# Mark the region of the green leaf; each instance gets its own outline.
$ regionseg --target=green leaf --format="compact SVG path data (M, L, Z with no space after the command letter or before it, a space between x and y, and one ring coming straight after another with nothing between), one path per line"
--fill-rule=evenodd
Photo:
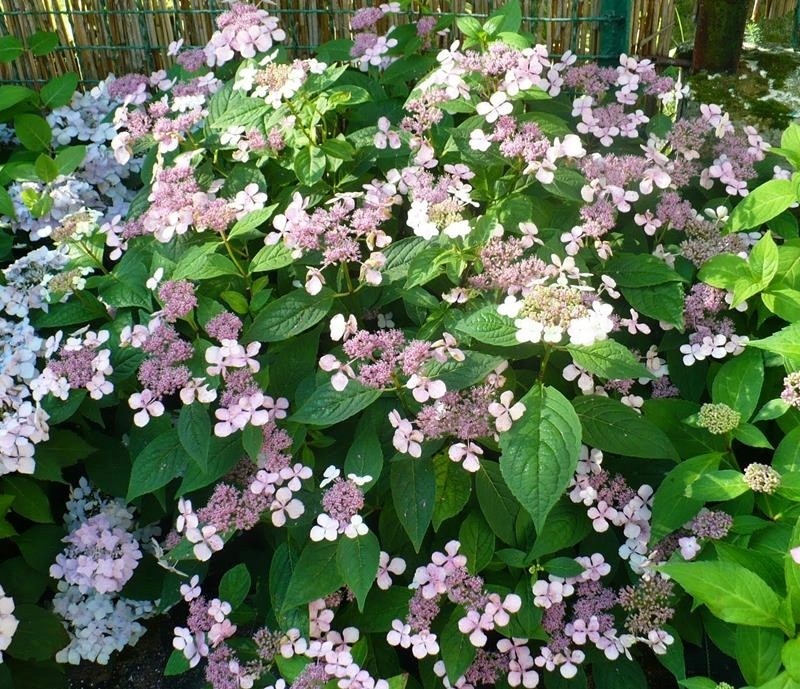
M638 663L623 658L613 662L601 662L592 664L592 675L597 689L648 689L648 682L642 669Z
M249 267L249 273L265 272L278 269L290 265L294 260L289 249L282 243L264 246L253 258Z
M19 475L9 475L0 481L0 490L7 495L13 496L14 500L11 507L12 511L32 521L40 523L54 523L47 494L36 481Z
M75 145L66 147L58 151L55 156L55 163L59 174L63 175L67 175L75 171L83 163L86 153L86 145Z
M566 347L576 364L593 374L609 380L616 379L645 378L654 378L653 374L643 365L639 362L632 352L626 347L614 340L606 339L595 343L589 346L578 346L570 345Z
M712 286L722 289L732 289L736 282L741 276L743 271L747 271L748 268L747 263L743 258L729 254L720 254L709 259L701 268L698 274L699 279Z
M297 562L288 585L282 607L284 611L326 596L341 587L345 583L337 564L338 543L326 541L315 542L310 540L303 550Z
M748 264L754 277L759 283L761 290L765 289L769 284L777 273L779 266L779 254L777 246L772 238L771 234L768 230L751 250L748 260Z
M684 291L680 283L671 282L640 288L625 287L621 288L621 292L633 308L643 315L672 324L678 328L683 328Z
M34 56L39 57L47 54L53 51L59 44L59 37L57 32L51 31L36 31L27 37L26 43L28 48Z
M309 146L298 151L294 159L294 170L298 180L304 185L310 187L321 180L324 174L326 165L326 158L324 152L320 149L313 146Z
M784 636L779 630L757 627L739 626L736 630L736 659L740 669L746 681L753 686L759 686L777 676L781 663L781 650L784 643Z
M793 359L800 358L800 323L795 323L785 327L769 337L758 340L750 340L746 345L773 352L789 359Z
M428 248L428 242L420 237L409 237L391 243L383 252L386 260L382 269L382 277L385 284L406 278L410 267L415 257Z
M23 51L23 46L21 41L17 38L10 35L0 37L0 63L10 62L17 58Z
M249 212L237 221L230 230L228 235L228 239L253 237L259 235L258 228L271 217L277 205L272 205L262 209L257 209Z
M0 187L0 215L15 219L16 219L16 213L12 199L6 190L2 187ZM2 256L5 257L10 252L12 242L10 238L10 235L3 233L2 238L3 251Z
M566 557L556 557L542 564L545 571L552 575L566 578L573 577L577 577L584 572L584 567L573 559Z
M429 364L426 373L431 378L437 378L443 381L449 391L461 390L484 380L486 376L504 362L504 358L470 350L463 350L464 360L459 362L449 358L445 363L433 362Z
M435 476L435 504L432 519L433 526L436 531L445 520L460 513L468 501L471 493L471 482L469 474L458 463L451 461L447 455L442 453L434 456L433 461Z
M157 490L184 473L189 458L180 441L177 431L173 429L159 435L148 444L134 460L127 495L128 502L137 497Z
M0 85L0 110L4 110L12 107L24 101L36 98L36 92L24 86L12 84Z
M476 474L475 483L476 493L481 510L489 525L497 536L504 542L508 544L516 544L515 524L521 507L503 479L499 464L485 460Z
M183 652L176 649L173 649L167 661L164 671L164 676L176 676L185 673L190 669L189 660L184 656Z
M785 667L787 672L795 682L800 682L800 639L794 638L786 641L780 652L780 659Z
M766 292L762 292L761 297L766 307L772 312L784 320L791 322L800 321L800 290L786 288L784 289L771 289Z
M322 151L327 155L335 159L346 161L352 161L356 150L351 144L342 138L328 139L321 144Z
M495 20L495 33L506 32L519 33L522 22L522 10L519 0L510 0L491 13L490 18Z
M241 440L237 433L225 438L212 437L211 440L206 469L202 470L194 460L188 463L186 471L178 490L179 495L187 493L209 485L229 472L243 456Z
M277 342L296 336L314 326L328 314L333 303L333 292L326 287L318 295L309 294L303 289L297 289L271 302L258 313L245 335L245 341Z
M172 280L179 280L183 279L198 280L210 279L224 275L234 275L238 274L237 268L228 257L214 253L221 246L221 243L211 242L191 247L185 252L176 265L172 275Z
M39 606L30 604L22 604L15 606L14 615L19 623L7 651L8 655L16 659L25 660L43 661L53 657L55 653L68 645L70 640L60 618L53 613Z
M760 577L741 566L730 562L708 561L699 562L675 562L662 565L658 568L667 574L700 603L705 604L715 616L726 622L742 625L783 629L785 632L790 625L794 632L794 625L789 623L781 612L781 600Z
M432 518L435 501L435 477L432 460L423 458L417 459L403 457L391 464L390 481L393 502L400 522L407 534L416 552L419 552L424 537Z
M71 100L77 88L79 80L78 75L74 73L66 73L47 82L42 88L40 92L40 96L45 107L51 109L55 109L68 104Z
M796 427L786 434L779 444L774 453L771 465L777 471L783 475L800 472L800 427Z
M488 566L493 557L495 548L495 535L489 526L479 513L471 512L462 523L459 532L459 540L461 547L459 551L467 557L467 569L472 574L476 574Z
M202 471L207 469L209 449L212 435L211 424L208 412L205 406L198 402L193 402L192 404L183 406L180 412L177 425L177 430L181 445Z
M733 437L740 442L751 447L764 448L772 449L772 445L760 429L753 425L748 423L741 423L732 433Z
M715 502L731 500L748 491L748 487L741 472L733 470L722 470L718 471L712 471L702 474L686 488L686 497L702 502Z
M370 416L369 412L361 418L354 438L348 448L344 463L344 473L363 477L370 476L372 480L362 485L362 491L366 492L376 483L382 472L384 460L381 444L374 426L376 419ZM365 423L366 419L371 423Z
M315 426L326 426L335 424L351 417L367 407L380 397L382 391L371 388L366 388L357 381L350 381L344 391L336 391L331 385L330 380L326 380L301 406L289 419L295 422Z
M759 421L772 420L779 418L785 414L791 407L789 404L782 399L778 398L769 401L765 403L753 419L754 423Z
M463 634L458 628L458 622L465 614L462 608L457 607L452 614L440 635L440 649L447 673L447 678L450 683L455 683L472 663L478 650L469 640L468 635Z
M729 226L731 232L738 232L758 227L783 212L797 200L794 184L790 180L774 179L764 183L752 191L741 201L735 207L731 215Z
M645 253L643 254L617 254L604 265L603 272L613 278L619 287L640 288L674 282L679 283L684 281L681 276L657 257Z
M583 433L583 442L592 447L616 454L632 457L649 458L677 459L678 455L666 435L656 426L622 403L606 397L589 395L573 399L572 404L579 418Z
M363 612L367 594L375 581L379 565L380 547L377 537L371 532L353 539L342 535L338 540L337 557L338 567L344 582L355 595L359 610Z
M36 160L34 166L37 174L46 184L58 178L59 172L54 160L45 154L40 154Z
M549 515L544 527L537 532L534 544L527 556L529 562L535 561L544 556L572 546L583 540L592 530L591 525L585 517L585 508L581 509L565 498L561 498Z
M461 17L457 17L456 22L458 28L465 37L472 38L476 38L482 29L480 22L473 17L465 16Z
M581 439L578 431L579 421L568 400L554 388L537 384L520 400L525 406L525 412L500 439L501 456L500 466L503 477L511 492L532 517L535 527L540 530L550 510L566 488L574 474L580 453Z
M18 138L25 148L32 151L44 151L49 149L52 137L52 132L50 126L46 120L39 115L28 113L18 114L14 119L15 132Z
M701 475L717 468L722 458L722 454L706 454L688 459L675 466L662 480L653 497L651 528L653 542L656 542L671 532L681 527L696 515L703 506L702 500L685 497L686 486L691 484Z
M229 603L233 609L238 608L245 600L250 590L251 584L251 576L245 564L240 563L229 570L225 573L220 581L219 588L219 595L221 600Z
M458 323L456 328L458 332L465 334L483 343L496 346L515 346L519 345L516 335L517 330L511 319L501 316L497 311L497 307L493 305L487 305L469 315Z

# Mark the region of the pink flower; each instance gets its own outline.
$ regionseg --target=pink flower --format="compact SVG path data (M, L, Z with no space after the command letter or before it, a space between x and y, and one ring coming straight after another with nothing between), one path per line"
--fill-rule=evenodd
M376 578L376 583L379 588L383 590L387 590L391 587L392 581L389 574L402 575L406 569L406 563L402 558L396 557L391 559L388 553L381 550L379 560L379 566Z
M411 645L411 628L408 624L404 624L401 620L395 619L392 623L392 628L387 634L387 642L392 646L399 646L403 648L409 648Z
M274 526L281 527L285 525L287 520L287 516L292 519L296 519L304 513L305 509L303 503L299 500L293 497L292 491L287 487L280 487L275 494L275 498L270 507L272 511L272 522Z
M197 598L201 595L201 589L199 585L199 575L193 575L188 584L182 584L180 587L180 592L183 597L184 601L189 602Z
M393 438L393 445L397 451L411 456L418 459L422 453L421 443L424 439L422 432L413 428L412 424L406 419L401 418L398 411L394 410L388 414L389 420L392 426L396 429Z
M192 528L187 528L186 533L187 539L194 544L193 551L196 558L201 561L206 561L210 559L213 553L221 550L224 546L224 542L217 532L216 528L211 525L204 525L202 529Z
M431 380L413 373L406 383L406 388L411 389L413 397L417 402L422 403L426 402L430 399L439 399L445 395L447 391L444 381L438 380Z
M159 417L163 414L165 409L163 404L155 398L154 394L151 390L145 389L140 393L133 393L129 398L128 403L131 409L138 410L134 417L134 424L139 427L143 427L147 425L151 417Z
M413 635L410 640L414 657L418 659L422 659L428 655L436 655L439 651L439 646L437 642L437 636L428 630L424 630L417 634Z
M495 418L495 425L498 432L504 432L509 430L513 422L519 419L525 411L525 405L520 402L512 404L514 396L512 391L508 390L501 394L499 402L493 402L489 404L488 409L489 413Z
M450 446L448 453L450 459L455 462L461 462L464 469L472 473L477 472L480 468L480 456L484 454L482 448L474 443L468 442L467 444L461 443L456 443Z

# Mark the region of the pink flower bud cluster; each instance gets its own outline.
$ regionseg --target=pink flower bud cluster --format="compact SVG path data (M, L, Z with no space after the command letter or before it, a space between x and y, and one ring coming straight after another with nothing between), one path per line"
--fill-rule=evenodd
M93 400L98 400L114 391L114 386L108 378L113 372L110 360L111 350L102 346L109 340L109 332L102 330L96 333L84 328L67 338L56 354L38 378L30 383L34 400L39 401L48 393L62 400L66 400L71 390L85 389ZM63 335L60 330L49 347L51 351L57 348Z

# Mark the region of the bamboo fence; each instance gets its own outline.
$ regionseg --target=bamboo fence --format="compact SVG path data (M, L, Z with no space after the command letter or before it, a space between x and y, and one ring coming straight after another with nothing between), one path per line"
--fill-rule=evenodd
M167 67L166 45L182 37L187 45L203 45L213 32L213 18L226 8L224 0L0 0L0 34L10 34L23 38L38 30L57 32L62 48L47 56L36 58L26 52L12 65L0 64L0 81L41 82L66 71L76 71L86 85L111 73L144 72ZM569 49L582 56L596 57L600 50L600 34L604 28L602 0L522 0L525 23L523 27L557 54ZM356 8L374 4L371 0L282 0L281 5L270 9L282 18L290 46L300 53L332 39L349 37L349 17ZM673 44L672 36L675 19L675 0L629 0L629 53L650 56L667 55ZM434 9L442 13L469 13L481 18L501 4L503 0L433 0ZM797 0L754 0L758 11L774 16Z

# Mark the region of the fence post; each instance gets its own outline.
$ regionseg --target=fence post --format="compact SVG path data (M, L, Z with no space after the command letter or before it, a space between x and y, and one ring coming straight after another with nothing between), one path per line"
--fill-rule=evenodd
M615 64L619 55L628 52L630 45L630 28L632 9L632 0L601 0L600 7L600 14L603 18L603 22L600 28L599 49L600 56L598 61L602 64Z
M794 15L792 38L792 47L796 50L800 50L800 0L798 0L795 8Z

